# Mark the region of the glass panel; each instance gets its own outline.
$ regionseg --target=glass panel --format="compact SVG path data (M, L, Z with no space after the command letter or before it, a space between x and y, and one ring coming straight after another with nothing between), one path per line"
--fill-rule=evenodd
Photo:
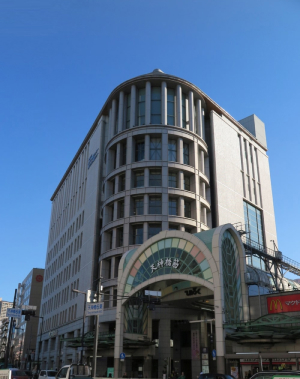
M184 203L184 216L190 218L191 218L191 203L185 200Z
M127 99L126 116L126 128L127 130L130 126L130 116L131 100L131 94L129 94L127 95Z
M143 242L143 225L135 225L131 228L133 228L133 244L142 244Z
M161 233L162 227L161 229L161 224L149 224L148 229L148 238L150 238L159 233L160 231Z
M134 188L143 187L144 187L144 171L135 171L134 174Z
M174 104L175 96L175 91L172 89L167 89L167 124L170 125L175 125L175 108Z
M160 186L162 185L162 181L161 170L150 170L149 175L149 186Z
M168 143L168 160L176 162L177 160L177 141L175 140L169 140Z
M144 213L144 199L142 198L134 198L134 207L133 214L136 215L143 215Z
M169 172L168 181L168 186L170 187L177 188L177 173L173 172Z
M152 196L150 197L149 198L149 214L161 214L162 210L161 197L157 196Z
M186 95L184 94L182 94L182 127L185 128L186 128Z
M185 143L183 145L183 163L189 165L189 144Z
M190 177L188 176L184 176L184 189L188 191L190 191Z
M154 124L160 124L161 122L161 88L159 87L153 87L151 90L151 123Z
M135 148L135 161L140 161L144 160L145 145L143 140L139 141L136 141Z
M169 215L177 215L177 199L169 199Z
M150 160L161 160L161 138L156 138L152 137L150 140Z
M138 125L144 125L145 123L145 89L140 89L138 93Z

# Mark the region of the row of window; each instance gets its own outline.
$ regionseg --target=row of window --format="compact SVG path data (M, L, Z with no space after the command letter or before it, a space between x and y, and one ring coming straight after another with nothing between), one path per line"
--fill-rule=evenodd
M151 160L162 160L162 137L154 136L150 137L149 158ZM117 156L117 148L113 149L113 155L112 157L113 161L112 170L119 166L125 165L127 161L127 145L126 141L120 142L120 151L119 162ZM133 161L136 162L143 161L145 158L145 140L144 136L135 139L134 148L134 154ZM174 162L178 162L180 160L177 153L177 139L168 139L168 161ZM183 163L190 166L190 150L188 142L183 142Z
M149 199L148 203L147 214L162 214L162 199L161 195L149 195ZM145 213L144 196L135 196L131 198L131 209L130 213L132 216L137 215L144 215ZM178 204L179 198L177 197L169 197L168 206L168 215L179 215L179 208ZM184 199L184 205L183 203L184 210L184 214L180 215L188 218L192 218L192 212L191 212L193 200ZM117 201L117 218L124 218L124 199ZM109 222L114 220L114 210L115 204L113 203L107 206L108 216L108 222Z
M84 211L82 211L82 213L76 218L76 222L74 221L70 226L67 231L63 234L59 240L55 245L50 251L47 256L47 264L49 264L51 260L55 257L60 250L64 248L65 245L83 225L84 223Z
M56 275L56 277L51 280L48 284L44 286L43 294L43 298L45 298L51 294L51 293L57 289L63 284L80 271L81 259L81 255L80 255L72 261L72 266L71 263L64 268L60 273Z
M143 244L144 238L144 224L140 223L136 224L132 224L130 228L129 245L139 244ZM148 230L147 239L151 238L157 234L162 231L162 224L158 222L148 222ZM116 230L116 248L124 246L124 228L119 226ZM111 250L113 247L113 232L111 231L106 232L107 240L106 250ZM179 230L180 225L176 224L169 223L169 227L168 230ZM190 232L188 233L193 233L193 228L185 226L185 231ZM117 270L115 274L117 275Z
M58 313L50 318L44 321L43 332L47 332L48 331L56 328L68 322L75 320L77 316L77 304L73 305L67 309ZM44 351L46 351L45 348Z
M146 121L145 117L146 115L146 91L144 87L140 89L138 89L136 106L136 113L131 124L131 94L127 93L125 96L125 104L124 109L119 109L118 102L116 99L116 109L115 124L111 126L113 129L115 135L118 131L119 119L121 119L122 130L130 128L130 124L137 126L145 125ZM162 124L162 91L161 87L151 87L151 96L150 103L151 107L150 124ZM167 88L166 108L167 112L167 119L166 121L167 125L181 124L177 118L176 90L172 88ZM183 128L187 128L189 116L188 111L188 98L186 94L182 93L181 98L181 122ZM194 120L195 126L197 121L197 114L195 104L192 104L194 116Z

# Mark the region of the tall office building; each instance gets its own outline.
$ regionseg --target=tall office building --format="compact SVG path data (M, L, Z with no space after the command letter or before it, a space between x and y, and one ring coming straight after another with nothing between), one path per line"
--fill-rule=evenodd
M3 359L5 356L6 347L8 335L9 321L9 320L6 315L7 309L8 308L12 308L13 304L12 302L4 301L0 297L0 359Z
M191 82L156 70L151 73L128 80L114 89L107 99L100 112L51 197L52 207L41 310L44 320L41 353L44 368L57 367L77 360L81 334L84 296L72 290L85 291L96 288L101 261L104 292L104 313L100 320L100 331L105 338L99 342L100 368L114 368L119 373L125 369L137 375L141 371L149 377L160 375L170 365L178 370L199 374L200 365L191 364L196 347L191 348L189 322L201 318L205 312L217 311L213 300L216 293L212 286L214 273L208 259L203 260L198 253L202 248L195 238L199 236L209 244L209 235L229 223L239 225L251 241L264 249L273 248L273 242L277 244L275 220L264 122L254 115L237 121ZM140 307L125 299L138 296L135 288L150 290L160 296L160 306L153 310L143 308L138 317ZM185 259L202 268L193 273L178 259L174 250L180 238L183 250L189 247L197 262L187 254ZM151 241L166 239L163 258L158 253L150 259ZM118 355L123 348L127 356L126 365L120 366ZM93 330L93 318L86 317L85 332ZM259 258L253 263L250 256L248 263L262 270L263 263ZM170 353L170 339L178 344L179 338L183 341ZM148 320L147 327L143 329L140 316ZM240 241L238 233L229 228L236 241ZM244 281L241 293L245 303L246 289ZM159 339L159 347L155 350L151 341ZM173 290L174 294L168 304L163 304ZM86 360L92 354L88 346L85 354ZM201 301L208 305L206 311L199 306ZM85 343L92 340L92 334L87 334ZM201 278L193 283L189 278L193 276ZM243 248L235 249L245 255ZM202 335L201 344L207 343Z

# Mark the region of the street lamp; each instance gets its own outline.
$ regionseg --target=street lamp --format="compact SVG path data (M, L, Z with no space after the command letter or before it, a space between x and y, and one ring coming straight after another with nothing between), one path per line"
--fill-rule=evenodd
M18 365L20 369L21 367L21 360L22 350L23 338L25 329L24 329L20 327L16 327L15 329L18 330L22 330L22 336L20 346L19 359L19 363Z
M40 361L39 356L40 358L40 353L41 347L40 349L41 344L41 340L43 331L43 321L44 317L42 316L36 316L34 315L33 317L41 318L42 320L40 334L40 338L38 348L38 355L37 353L38 363L37 361L38 365L37 365L38 367L36 368L40 369Z
M84 338L84 331L85 321L86 303L86 292L84 292L74 289L72 289L72 292L77 293L83 294L85 297L84 304L83 321L82 331L81 342L81 351L80 364L83 364L83 356Z

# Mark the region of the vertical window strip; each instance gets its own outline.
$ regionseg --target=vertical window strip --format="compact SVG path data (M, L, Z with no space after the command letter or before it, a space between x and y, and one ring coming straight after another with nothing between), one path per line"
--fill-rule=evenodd
M145 88L138 90L138 125L145 125Z
M184 94L182 94L182 127L186 129L186 123L187 125L186 116L186 95Z
M151 90L151 124L161 124L161 88L159 87L153 87Z
M167 91L167 124L170 125L175 125L175 91L172 89L168 88Z
M130 127L130 120L131 104L131 94L128 94L127 97L126 115L126 129L129 129Z

